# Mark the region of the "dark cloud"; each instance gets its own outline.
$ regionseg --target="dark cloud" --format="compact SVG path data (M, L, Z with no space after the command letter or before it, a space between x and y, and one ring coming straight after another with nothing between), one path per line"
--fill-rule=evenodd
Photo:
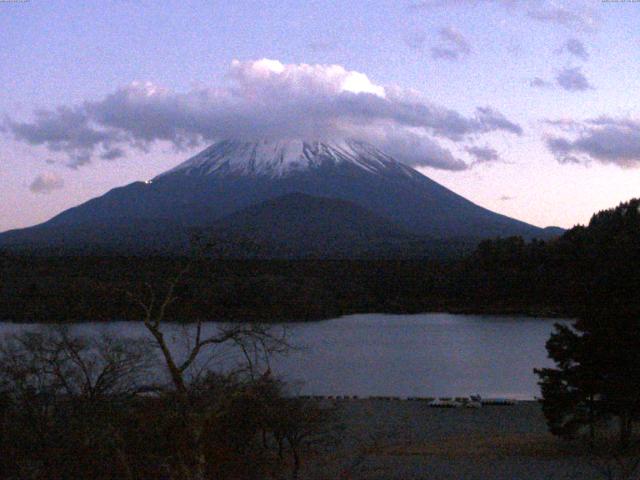
M64 183L63 179L54 173L44 173L36 176L28 188L34 193L41 194L48 194L55 190L60 189L64 187Z
M527 12L527 16L538 21L552 23L575 29L586 31L595 29L598 22L597 14L588 2L580 1L571 1L560 4L556 2L540 0L542 1L529 2L529 6Z
M442 39L448 42L453 45L459 50L463 53L471 53L471 47L468 42L461 33L452 27L446 27L441 29L439 33Z
M149 83L135 83L119 89L97 101L89 101L77 106L37 112L33 120L28 122L7 121L7 128L17 139L33 145L45 145L50 151L67 153L70 167L77 168L97 157L110 161L125 154L125 147L145 150L156 141L170 142L178 151L222 138L320 138L353 136L354 132L380 128L408 131L417 130L423 137L443 138L456 142L489 132L498 131L520 135L522 128L491 107L480 107L470 117L427 101L415 92L374 84L362 73L347 70L338 65L282 64L276 61L263 59L258 61L233 62L228 76L230 84L220 87L202 88L185 93L177 93ZM446 160L456 169L458 164Z
M534 88L549 88L553 87L553 84L539 77L534 77L529 83L530 86Z
M123 137L121 133L114 130L94 127L87 111L82 107L60 107L55 110L39 110L35 112L35 119L31 122L15 122L10 119L6 121L5 127L12 132L16 139L32 145L44 145L52 152L63 152L67 154L70 160L69 165L75 167L89 163L93 152L97 149L109 150L111 145L116 142L122 141Z
M530 18L540 22L551 23L575 30L592 31L597 27L599 20L596 10L590 0L564 0L560 2L556 0L412 0L407 3L407 8L411 11L428 11L436 8L485 6L489 4L501 5L506 8L523 11Z
M114 160L116 159L125 157L126 155L123 149L116 147L117 148L112 148L108 150L100 155L100 158L104 160Z
M556 79L557 84L562 88L568 91L583 91L593 89L593 87L588 80L579 67L566 67L557 74Z
M69 160L67 165L72 169L76 169L87 164L91 163L92 159L92 152L82 152L78 153L70 152L69 155Z
M460 53L456 50L452 48L448 47L433 47L429 50L431 51L431 55L434 59L457 60L460 58Z
M462 33L451 27L446 27L439 30L439 36L441 44L431 48L431 54L433 58L438 59L457 60L464 56L469 55L472 51L471 46Z
M574 38L570 38L572 39L567 40L563 46L562 50L566 50L568 52L572 55L584 61L588 60L589 55L584 45L580 40Z
M515 134L520 136L523 132L521 126L509 120L501 113L490 107L476 108L477 119L483 127L481 130L485 132L501 130Z
M426 10L434 8L457 6L472 6L493 3L511 7L521 0L414 0L407 3L407 7L411 10Z
M612 164L627 168L633 168L640 167L640 122L628 119L616 119L608 117L599 117L582 123L574 122L575 126L570 130L577 132L570 136L548 135L546 145L560 163L574 163L587 164L593 161L605 164ZM564 132L570 131L562 126L559 128Z
M468 169L469 165L462 160L454 156L451 151L443 147L436 141L425 136L399 130L385 131L381 136L373 135L366 139L376 145L383 151L394 158L407 164L416 167L426 166L438 169L446 170L459 171Z
M466 147L467 152L474 157L474 163L486 163L500 161L500 157L496 150L490 147L469 146L471 147Z
M35 120L31 123L9 122L7 126L14 134L18 140L22 140L34 145L47 144L52 151L67 150L81 150L92 149L99 144L116 139L108 132L96 130L90 126L87 112L81 108L60 107L54 111L41 110L35 111Z

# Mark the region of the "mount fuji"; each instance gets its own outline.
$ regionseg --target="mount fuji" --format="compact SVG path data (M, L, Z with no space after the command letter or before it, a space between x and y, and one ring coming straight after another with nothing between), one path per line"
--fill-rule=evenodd
M43 224L0 234L0 247L41 248L61 251L104 249L122 252L155 251L174 251L185 247L190 230L196 229L214 232L227 237L259 237L266 242L280 245L280 250L271 250L274 256L336 255L337 249L347 256L355 251L348 247L356 245L358 251L376 245L375 250L392 243L400 252L409 243L427 241L440 242L461 239L472 242L491 237L520 235L526 238L545 238L558 233L558 229L544 229L492 212L473 203L366 143L353 140L326 143L315 141L254 141L224 140L216 143L174 168L146 182L136 182L110 191L104 195L63 212Z

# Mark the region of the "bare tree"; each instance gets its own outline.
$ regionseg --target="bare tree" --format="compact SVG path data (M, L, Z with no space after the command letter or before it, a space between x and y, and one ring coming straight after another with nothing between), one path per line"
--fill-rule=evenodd
M127 341L108 336L103 336L96 339L72 334L67 327L57 325L34 331L8 336L0 345L0 377L4 383L10 385L13 392L25 395L29 394L54 397L61 396L89 399L109 397L125 394L130 395L138 390L141 380L146 377L150 367L149 352L144 343L132 340Z
M300 474L304 454L313 455L330 445L333 449L339 442L336 433L332 427L332 420L333 410L322 408L314 401L295 398L288 398L280 397L275 406L275 410L273 430L276 439L279 445L279 452L282 457L283 444L285 441L292 458L291 479L297 480Z
M177 291L193 268L196 261L203 258L203 248L195 247L186 265L180 268L176 274L167 281L164 289L145 283L141 290L126 292L129 298L139 306L143 314L143 324L159 350L177 396L186 445L176 448L177 454L168 473L172 477L184 479L200 480L206 477L207 464L205 439L207 416L197 404L195 391L191 389L190 375L201 365L208 365L210 359L227 346L240 353L244 361L243 370L253 378L260 376L260 367L265 367L269 373L269 359L272 354L283 353L289 349L284 329L274 329L264 324L242 323L207 325L200 319L183 330L182 340L187 347L186 352L180 352L176 345L171 343L168 333L167 311L180 298ZM208 410L216 410L215 405L208 404Z
M3 456L16 452L10 467L2 462L2 467L11 469L15 478L50 478L62 473L59 469L96 468L96 458L106 459L115 457L125 478L131 478L128 460L124 451L122 438L115 422L118 417L135 397L143 379L147 377L149 366L148 348L145 344L131 340L126 341L105 336L97 338L75 335L65 326L53 326L6 336L0 344L0 384L6 423L12 433L6 441L0 437ZM73 463L60 460L60 438L66 438L64 447L69 454L74 447L91 445L97 457L93 458L76 450Z
M214 332L205 332L202 318L196 321L191 330L185 329L184 333L188 346L188 350L182 359L178 359L178 354L166 338L166 319L167 309L179 299L176 290L191 270L197 258L201 258L201 254L195 255L168 281L163 293L149 283L144 284L143 293L127 292L128 297L140 307L143 313L143 323L159 349L174 387L179 394L186 395L188 390L187 374L203 357L207 358L214 354L216 348L225 345L234 345L243 356L246 368L253 376L260 365L269 365L269 357L273 354L286 352L290 347L286 340L286 332L284 328L277 329L263 324L249 323L217 324Z

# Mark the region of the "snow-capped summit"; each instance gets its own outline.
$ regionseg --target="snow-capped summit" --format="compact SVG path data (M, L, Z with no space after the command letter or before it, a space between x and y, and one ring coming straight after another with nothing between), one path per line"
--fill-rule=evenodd
M167 175L180 174L205 176L209 175L222 176L257 176L277 178L328 165L350 164L373 174L382 174L386 171L403 171L405 175L411 176L415 174L414 170L398 162L369 144L356 140L348 139L334 142L325 142L300 140L258 141L224 140L217 142L173 169L161 174L157 179Z

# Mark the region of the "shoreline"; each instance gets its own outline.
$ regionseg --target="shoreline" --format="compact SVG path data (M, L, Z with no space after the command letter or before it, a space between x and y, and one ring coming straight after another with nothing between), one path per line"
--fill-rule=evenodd
M200 322L211 323L256 323L270 325L283 325L326 322L336 320L355 315L377 315L406 316L440 314L469 316L518 317L543 320L541 321L562 320L575 321L577 317L559 312L542 310L495 310L487 309L481 310L461 308L457 309L440 309L424 311L359 311L339 313L335 315L302 319L298 318L268 321L259 317L248 317L245 321L236 318L224 319L202 319L194 318L183 321L172 319L164 320L168 324L179 324L188 325ZM16 320L0 318L0 323L23 325L52 325L97 323L101 324L121 322L125 323L142 322L142 319L135 319L117 318L93 320L65 320L44 322L39 320L33 321Z
M520 401L510 406L483 406L479 408L431 408L423 401L350 400L336 403L338 415L352 439L354 449L369 442L360 478L371 480L401 480L412 479L449 480L453 478L463 480L511 480L515 478L535 480L561 479L592 480L601 478L583 450L568 442L563 442L548 432L540 404L535 401Z

